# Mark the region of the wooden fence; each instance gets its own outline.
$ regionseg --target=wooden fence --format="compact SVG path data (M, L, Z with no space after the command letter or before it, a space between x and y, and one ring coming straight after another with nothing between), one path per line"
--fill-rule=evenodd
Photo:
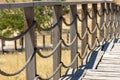
M80 65L86 64L87 57L89 56L90 52L94 50L96 47L100 47L102 50L102 48L105 43L106 42L112 39L119 37L120 30L119 26L120 26L119 22L120 22L119 17L120 19L120 6L112 1L100 0L93 1L89 1L69 2L35 2L15 3L0 3L0 7L1 9L20 8L24 9L25 21L25 26L26 30L21 34L17 36L12 38L8 38L1 36L0 37L2 40L6 40L10 41L12 40L16 40L24 36L25 36L25 44L26 58L26 62L18 71L11 73L7 73L1 70L0 69L0 74L7 76L13 76L18 74L26 68L26 80L35 80L39 79L46 80L53 78L54 80L58 80L61 76L61 68L62 66L66 68L78 68L78 58L80 58L82 62L81 61L82 64ZM53 25L48 28L44 28L39 26L39 29L44 31L48 31L53 30L53 36L52 34L53 44L53 51L48 55L43 55L36 46L37 45L36 43L35 32L34 27L37 22L34 17L34 7L37 6L52 6L53 8ZM41 76L37 75L36 66L36 59L35 54L37 54L42 57L45 58L47 58L53 55L53 74L47 78L42 78ZM70 47L71 53L71 64L68 66L65 65L64 62L61 61L61 53L62 49L61 46L63 45L66 47ZM70 28L70 43L66 43L62 37L62 32L63 28L62 26L63 22L66 26L69 26ZM63 6L69 6L70 17L70 22L69 24L63 16ZM81 50L79 53L78 48L78 43L82 44L81 45ZM79 5L79 10L78 8Z

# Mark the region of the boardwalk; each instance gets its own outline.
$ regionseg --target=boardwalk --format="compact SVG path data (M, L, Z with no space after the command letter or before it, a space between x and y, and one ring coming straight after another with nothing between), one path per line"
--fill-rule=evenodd
M120 73L120 43L116 43L112 49L110 51L106 52L105 53L103 56L103 57L100 62L96 69L90 69L86 70L83 76L82 80L120 80L120 75L119 77Z
M104 53L104 51L102 52L100 51L96 52L97 56L93 59L90 60L92 61L89 61L87 65L84 65L84 66L77 69L72 69L72 68L68 70L68 72L61 78L59 79L62 80L67 80L65 79L70 80L120 80L120 75L119 77L120 73L120 41L118 40L115 44L113 40L111 43L110 42L106 49ZM96 54L94 53L93 53L94 55Z
M99 79L104 80L120 80L119 74L120 70L119 59L119 48L120 42L119 44L120 32L120 5L119 5L113 1L99 0L92 0L88 1L68 2L42 2L38 1L33 2L13 3L8 3L2 4L0 2L0 9L6 9L10 10L13 8L21 8L21 13L24 14L24 31L16 36L8 38L4 36L0 36L0 39L6 41L12 41L25 37L24 43L25 47L25 54L26 60L25 64L16 71L14 72L7 72L1 69L0 70L0 74L4 76L14 76L20 73L25 69L26 69L26 80L52 80L50 79L57 80L90 80L92 79L95 80ZM46 53L42 53L42 49L38 48L37 40L38 36L35 36L36 31L40 32L43 31L47 32L49 31L53 33L51 36L52 40L52 45L53 47L51 51L48 55L43 55ZM51 57L51 55L53 59L52 62L52 68L48 70L52 70L52 71L51 75L47 75L46 77L41 76L38 72L36 62L37 64L36 55L38 54L40 58L47 59ZM46 17L44 14L48 15L49 11L50 10L44 10L45 9L50 7L51 5L51 9L50 12L54 13L49 15L50 19L48 22L48 25L46 25L47 21L43 26L39 20L39 19L44 20L43 18L39 17L38 16L38 20L35 15L34 15L36 11L42 16L42 14ZM70 39L69 37L69 42L66 42L67 38L64 38L63 31L63 24L67 27L69 27L69 32ZM69 49L70 56L66 56L68 59L63 55L62 56L63 52L62 46L64 46ZM68 14L63 10L67 7L69 14L68 12L70 22L64 17L64 13ZM39 7L43 6L43 10L38 10L34 8L38 6ZM68 71L63 75L62 71L64 67ZM61 58L63 58L68 61L69 58L70 63L67 65L65 61ZM43 44L43 46L45 46L44 41L42 41L41 37L40 40ZM4 48L0 49L4 51ZM49 50L45 49L43 49L47 51ZM80 4L80 8L79 10L79 6ZM80 43L80 47L79 49L79 45ZM12 13L11 16L13 15Z

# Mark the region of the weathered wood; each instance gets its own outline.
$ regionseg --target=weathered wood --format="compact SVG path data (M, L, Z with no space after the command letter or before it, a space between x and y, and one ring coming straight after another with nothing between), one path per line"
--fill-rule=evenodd
M71 50L71 63L75 57L77 53L78 47L78 43L77 38L73 44L72 44L70 48ZM76 35L77 29L77 18L71 26L70 31L70 37L71 39L69 40L73 41ZM70 18L71 22L75 19L77 12L77 5L71 5L70 8ZM73 68L77 68L78 66L78 60L76 58L76 61L74 63L71 67Z
M102 8L101 13L103 13L103 16L100 17L100 27L102 27L104 22L105 16L104 10L105 8L105 3L101 3L101 10ZM99 37L100 43L102 41L105 36L104 33L105 35L104 29L106 28L101 29L103 30L99 30Z
M111 23L109 30L110 35L111 33L111 38L110 36L111 39L115 37L116 33L115 34L115 29ZM113 21L115 21L115 14L117 13L111 13L110 15L110 19ZM111 3L111 7L114 12L115 6L115 4L113 3Z
M100 66L96 69L100 70L109 71L120 72L120 68L118 67L112 68L114 67L109 68L111 67L106 67Z
M26 61L27 61L29 57L33 54L35 45L35 38L34 34L34 30L33 28L30 32L25 35L25 47L26 57ZM36 58L35 56L34 56L30 63L28 65L26 69L26 80L34 80L36 73L36 60L35 62ZM34 17L34 11L33 7L26 7L25 9L24 7L25 20L26 18L25 27L27 28L33 23Z
M83 56L83 53L86 54L87 54L87 52L85 53L83 52L85 51L87 42L88 42L88 34L86 34L86 36L81 42L81 53ZM82 27L81 31L82 37L85 33L86 29L88 25L88 17L86 17L86 19L82 22L82 26L81 29ZM87 14L88 5L87 4L83 4L82 7L82 12L83 10L82 14L82 18L84 18ZM83 63L84 65L86 61L83 61ZM84 60L86 60L85 58Z
M120 76L120 72L107 71L96 71L98 70L95 71L91 70L90 72L89 69L86 73L87 76L92 76L90 77L94 76L98 76L111 77L120 77L119 74Z
M81 80L120 80L120 77L113 77L111 76L112 77L107 77L99 76L101 77L97 76L86 76Z
M82 0L83 1L78 1L72 2L68 1L70 2L53 2L55 1L49 2L50 1L44 2L40 1L28 2L21 2L11 3L13 2L9 3L0 3L0 9L2 9L9 8L7 9L12 8L19 8L28 7L41 6L49 6L53 5L51 6L56 5L74 5L81 4L94 3L104 3L105 1L106 0L95 0L91 1L93 0L88 1ZM108 3L113 3L113 1L106 1Z
M93 11L92 12L92 16L94 16L94 18L92 20L92 28L91 26L92 32L96 26L97 20L97 13L96 15L97 11L97 4L92 4ZM96 30L91 36L91 45L92 47L94 43L95 45L95 41L97 36L97 28Z
M120 62L120 53L119 52L115 53L117 52L113 53L115 52L111 52L111 50L107 50L109 51L104 53L106 54L103 55L103 57L100 62L96 69L92 70L94 69L90 69L86 70L86 72L83 77L82 80L119 80L120 78L119 74L120 76L120 64L119 66ZM113 45L116 46L118 45ZM116 47L112 48L113 49ZM112 41L111 43L113 43ZM111 46L110 44L109 46Z
M106 60L102 60L101 63L112 64L112 63L116 64L120 64L120 61L116 60L110 60L112 61Z
M111 17L110 16L110 12L109 11L110 7L110 3L106 3L106 6L108 10L108 14L106 14L106 19L105 17L106 21L106 25L109 27L105 28L105 34L106 32L105 37L106 39L111 37L107 37L109 36L109 32L110 28L111 25L108 26L109 21Z
M46 44L45 35L43 35L43 36L43 47L44 49L46 45L45 42Z
M53 42L53 47L54 49L60 40L62 33L61 34L62 26L62 21L60 21L58 25L53 29L53 39L54 37ZM57 70L56 69L59 65L61 61L61 46L59 46L53 55L53 71ZM54 20L54 24L57 23L57 22L62 15L62 6L54 6L54 17L53 15L54 19L52 20ZM53 80L58 80L60 78L61 74L61 68L53 78Z

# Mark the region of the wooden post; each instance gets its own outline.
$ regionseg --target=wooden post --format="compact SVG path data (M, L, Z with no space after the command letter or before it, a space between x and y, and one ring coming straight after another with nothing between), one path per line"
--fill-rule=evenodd
M107 38L109 34L109 30L110 26L107 28L105 28L105 38ZM106 14L106 19L105 17L106 21L106 25L107 25L110 19L110 14L108 11L109 14ZM110 4L111 3L106 3L106 6L109 12Z
M105 15L104 11L105 7L105 3L101 3L101 7L103 15L103 16L100 17L100 28L101 28L105 20L104 19L105 16L104 13ZM104 31L104 27L100 32L99 30L99 40L102 41L105 36L104 33L105 35Z
M70 41L69 39L70 39L69 35L69 31L67 31L67 43L71 42Z
M86 34L86 36L81 42L81 52L82 56L85 50L86 46L86 45L88 41L88 34ZM83 36L86 30L88 23L88 18L86 16L86 18L82 23L81 28L81 32L82 36ZM88 5L86 4L82 4L82 12L83 10L82 14L82 18L83 18L87 15ZM86 53L85 52L85 54L86 54Z
M58 25L53 29L53 47L54 49L60 40L60 37L62 33L61 34L62 26L62 21L60 21ZM53 70L54 72L60 63L61 61L61 46L59 47L58 48L55 52L53 56ZM54 24L55 22L56 24L62 15L62 6L57 5L59 6L54 6L54 14L53 19L54 17L53 21L54 19ZM60 78L61 74L61 68L57 73L56 75L55 73L55 77L54 75L53 80L58 80Z
M2 54L4 54L4 52L5 40L1 40L1 44L3 44L1 46L2 50Z
M17 40L15 40L14 43L15 50L17 50Z
M24 44L23 38L24 39L23 37L19 39L19 45L21 46L21 50L23 50L24 46L23 48Z
M120 37L120 24L119 22L118 24L118 29L119 39ZM118 11L118 13L117 16L118 14L117 20L120 22L120 15ZM120 6L118 6L118 10L120 10Z
M116 23L118 19L118 17L119 17L117 12L118 8L119 7L115 4L114 3L115 14L114 12L113 18L115 21ZM116 29L114 27L114 37L116 38L117 37L118 25Z
M118 23L117 31L118 37L119 39L120 37L120 23ZM116 15L118 16L115 17L118 22L120 22L120 15L118 11ZM117 10L119 11L120 10L120 6L118 4L117 6Z
M29 57L33 54L34 50L35 42L34 30L33 28L30 32L25 35L25 47L26 55L26 59L27 61ZM28 65L26 69L26 80L34 80L36 72L36 64L35 57L36 59L35 55L32 60ZM32 23L34 19L34 8L32 7L27 7L23 9L25 10L24 11L26 22L25 27L28 28L29 28L29 27Z
M93 11L92 12L92 16L96 15L95 16L94 19L92 21L92 28L91 26L92 31L93 31L96 25L97 21L97 4L92 4ZM91 47L94 43L95 45L95 41L97 36L97 30L90 36L92 36L91 43Z
M76 42L75 40L74 44L71 45L71 62L72 62L76 55L78 50L78 43L76 38ZM75 21L71 26L70 30L70 34L71 38L70 36L71 39L69 40L73 41L74 37L76 36L77 24L77 18ZM71 22L75 19L77 12L77 6L75 5L70 5L70 18ZM74 61L76 62L70 67L74 68L77 68L78 66L78 60Z
M43 47L45 50L45 35L43 35Z

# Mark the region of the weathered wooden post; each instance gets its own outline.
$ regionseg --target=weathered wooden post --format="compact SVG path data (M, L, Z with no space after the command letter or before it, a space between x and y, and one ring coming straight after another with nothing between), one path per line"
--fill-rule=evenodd
M43 49L45 49L45 42L46 44L45 39L45 35L41 35L43 36Z
M104 21L105 16L105 12L104 11L105 7L105 3L101 3L101 10L102 8L101 13L103 14L100 18L100 28L103 27L103 24L105 20ZM105 35L104 30L106 28L103 28L103 29L99 31L99 39L101 42L104 38L105 37L104 33Z
M118 24L118 28L119 38L120 36L120 24L119 22ZM120 22L120 14L118 12L118 21ZM118 10L120 10L120 6L118 6Z
M115 21L114 28L112 25L110 29L111 29L111 34L113 34L115 35L111 35L113 36L110 38L115 38L117 33L116 34L116 30L115 26L116 28L117 18L117 10L116 12L117 8L117 5L115 3L111 3L111 7L113 12L111 14L111 19L114 23Z
M25 35L25 46L26 56L26 60L28 60L28 58L32 55L34 51L35 41L35 35L34 37L35 32L34 34L34 29L31 29L31 31ZM34 80L36 73L36 61L35 61L36 59L35 55L33 58L26 68L26 80ZM34 7L26 7L24 8L25 20L26 18L25 26L26 28L30 28L28 27L33 23L34 17Z
M120 20L120 16L119 12L117 12L116 16L117 14L116 19L118 21L117 34L119 38L120 36L120 22L119 24ZM118 4L117 6L117 10L119 11L120 10L120 6Z
M75 57L77 53L78 47L78 45L77 38L73 44L72 44L70 48L71 50L71 63ZM77 30L76 32L77 28L77 18L71 26L70 31L70 38L72 39L70 39L72 42L75 37L76 35ZM75 19L77 12L77 5L70 5L70 18L71 22ZM76 59L76 60L72 66L70 67L74 68L77 68L78 66L78 59Z
M85 33L86 29L88 25L88 19L87 15L88 5L86 4L82 4L82 12L83 10L82 14L82 18L84 18L86 19L82 22L81 29L81 31L82 37ZM84 53L85 49L86 49L86 45L88 41L88 35L87 33L85 37L81 42L81 54L83 55L88 53ZM83 63L85 63L84 61ZM85 18L85 17L86 17L87 18Z
M107 28L105 28L105 37L106 39L109 38L109 34L110 24L108 27L108 25L110 18L110 12L109 14L110 7L110 3L106 3L106 7L108 11L106 13L106 19L105 17L106 21Z
M71 42L70 41L69 39L70 39L69 35L69 31L67 31L67 43Z
M97 4L92 4L92 10L93 8L92 15L93 16L95 17L92 19L92 28L91 26L92 32L96 26L97 20ZM95 41L97 36L97 30L90 36L92 36L91 41L91 45L92 47L94 43L95 45Z
M62 34L61 29L62 31L62 21L60 21L57 26L53 29L53 47L54 49L60 40L60 38ZM54 72L59 65L61 61L61 46L59 46L55 52L53 56L53 70ZM56 5L58 6L54 6L54 14L53 19L54 17L53 21L54 19L54 24L57 23L62 15L62 6L60 5ZM56 75L55 73L55 77L54 75L53 80L58 80L60 78L61 74L61 68L57 73Z
M14 47L16 51L17 49L17 40L14 41Z

